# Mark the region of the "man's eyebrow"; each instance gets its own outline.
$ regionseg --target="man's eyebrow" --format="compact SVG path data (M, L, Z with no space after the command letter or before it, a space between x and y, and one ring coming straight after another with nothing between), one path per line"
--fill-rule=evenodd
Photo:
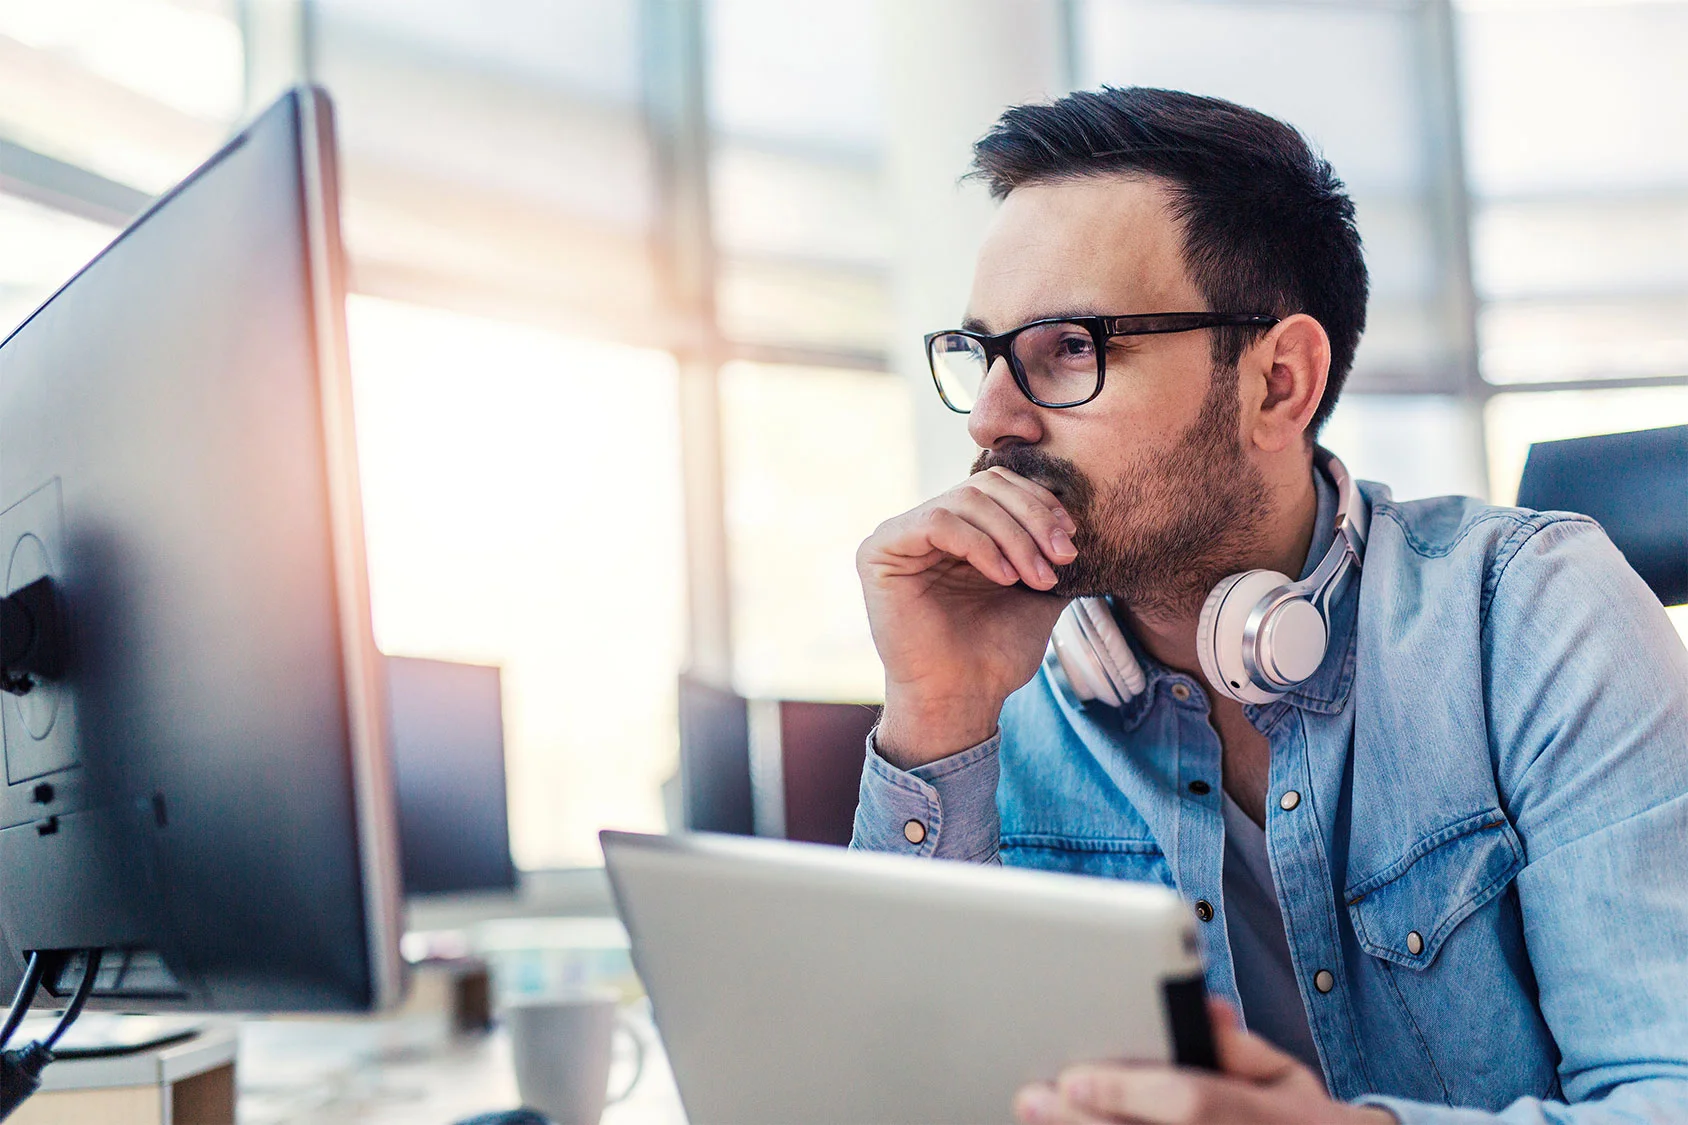
M1057 310L1044 313L1018 323L1027 324L1042 321L1073 319L1103 315L1090 310ZM962 330L983 335L992 335L990 328L984 321L975 316L967 316L961 323Z

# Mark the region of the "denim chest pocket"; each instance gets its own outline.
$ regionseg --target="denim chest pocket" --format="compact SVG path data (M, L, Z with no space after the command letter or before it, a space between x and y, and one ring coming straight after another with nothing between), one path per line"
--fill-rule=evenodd
M1523 866L1523 850L1510 823L1496 808L1455 822L1419 841L1394 863L1347 888L1345 899L1355 934L1362 948L1370 955L1416 971L1428 968L1458 924L1502 893Z
M1349 886L1344 900L1356 939L1376 971L1362 974L1358 985L1372 1001L1361 1012L1369 1036L1392 1045L1374 1078L1410 1097L1497 1111L1520 1096L1544 1096L1556 1090L1558 1054L1536 1002L1534 978L1524 941L1520 903L1506 892L1524 865L1524 850L1510 822L1497 808L1460 819L1418 841L1394 862Z
M1148 839L1095 838L1043 833L1005 832L1000 839L999 853L1003 862L1008 865L1097 877L1174 886L1171 868L1158 844Z

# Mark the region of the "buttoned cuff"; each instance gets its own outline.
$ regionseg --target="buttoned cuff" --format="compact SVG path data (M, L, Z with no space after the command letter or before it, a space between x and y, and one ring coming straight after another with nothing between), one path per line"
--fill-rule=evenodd
M877 730L869 734L851 846L867 850L976 862L997 862L999 823L996 795L999 772L1000 734L958 753L907 771L895 767L878 754L874 739Z

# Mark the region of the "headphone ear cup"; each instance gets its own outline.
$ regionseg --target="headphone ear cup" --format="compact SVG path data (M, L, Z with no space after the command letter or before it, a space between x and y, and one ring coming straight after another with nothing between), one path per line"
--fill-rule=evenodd
M1257 663L1269 681L1286 686L1298 684L1314 674L1322 663L1327 650L1328 632L1324 617L1317 607L1304 597L1292 597L1273 609L1262 623L1256 641Z
M1215 586L1204 602L1199 614L1196 641L1198 660L1203 674L1214 690L1222 692L1223 676L1218 666L1214 633L1214 624L1220 606L1229 592L1245 574L1241 573L1228 576Z
M1197 653L1203 672L1214 691L1242 703L1265 704L1281 698L1282 693L1266 690L1250 676L1244 657L1244 632L1251 612L1265 599L1290 582L1288 577L1276 571L1258 569L1232 575L1221 581L1208 596L1199 617L1197 635Z
M1096 656L1122 702L1140 695L1146 687L1146 678L1106 600L1102 598L1078 599L1080 610L1078 619L1090 640Z
M1080 599L1069 604L1062 612L1051 634L1050 645L1074 696L1082 703L1096 701L1118 708L1122 701L1112 685L1106 670L1099 661L1095 649L1082 625Z
M1112 707L1119 707L1142 692L1146 685L1146 678L1105 598L1080 598L1073 601L1064 609L1052 632L1050 645L1073 693L1081 702L1097 701Z

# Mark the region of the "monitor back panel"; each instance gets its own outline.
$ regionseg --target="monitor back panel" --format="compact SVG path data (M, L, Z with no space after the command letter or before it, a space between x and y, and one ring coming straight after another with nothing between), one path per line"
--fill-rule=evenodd
M384 707L360 654L374 652L361 576L361 534L348 432L335 432L350 392L318 365L339 334L338 231L312 230L310 208L332 208L333 159L326 98L294 92L121 236L0 346L0 548L13 557L8 591L46 567L58 581L69 626L70 670L38 699L3 697L5 786L0 795L0 928L11 951L0 963L15 980L20 950L100 945L112 949L99 995L200 1008L346 1008L376 1004L396 978L379 915L397 916L373 884L394 861L378 853L381 765Z

